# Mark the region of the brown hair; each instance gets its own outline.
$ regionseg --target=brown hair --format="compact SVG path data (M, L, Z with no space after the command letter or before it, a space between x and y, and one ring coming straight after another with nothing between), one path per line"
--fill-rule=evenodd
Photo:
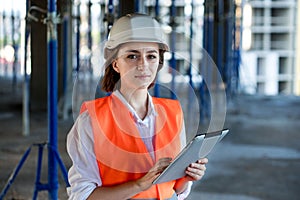
M118 51L119 48L117 46L117 48L111 51L111 57L107 59L107 60L104 65L105 65L105 71L104 76L102 80L102 89L107 92L112 92L116 89L120 87L120 81L119 83L120 78L120 74L114 70L112 64L113 62L116 58ZM164 50L160 48L159 51L159 64L157 72L163 67L164 61L164 56L165 50ZM154 82L153 82L149 85L148 89L154 86Z

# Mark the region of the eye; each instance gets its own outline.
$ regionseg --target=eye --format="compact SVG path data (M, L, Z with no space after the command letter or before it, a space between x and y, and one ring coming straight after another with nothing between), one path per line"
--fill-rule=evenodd
M126 57L129 59L137 59L138 57L138 56L134 54L130 54Z
M156 59L157 57L157 56L153 54L150 54L146 57L149 59Z

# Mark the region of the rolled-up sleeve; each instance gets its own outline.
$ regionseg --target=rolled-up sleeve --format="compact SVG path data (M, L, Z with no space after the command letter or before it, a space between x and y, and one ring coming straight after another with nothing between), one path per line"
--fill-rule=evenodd
M102 184L97 163L94 152L93 132L90 118L87 111L80 115L74 124L67 137L67 150L70 157L73 163L68 173L68 177L70 185L67 189L68 194L70 200L86 200L93 191L97 186L101 186Z
M177 195L178 200L182 200L186 199L189 195L191 191L191 186L192 188L193 183L194 182L190 181L189 180L187 188L183 193L179 194L178 193L178 197Z

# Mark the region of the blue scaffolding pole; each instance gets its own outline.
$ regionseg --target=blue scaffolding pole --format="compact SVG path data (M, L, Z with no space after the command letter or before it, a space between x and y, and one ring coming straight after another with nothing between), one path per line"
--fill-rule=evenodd
M87 40L88 40L87 42L88 48L91 52L92 50L92 15L91 10L92 4L91 0L89 0L88 3L87 7L88 7L87 13L88 17L88 29L87 38L88 36Z
M159 20L160 9L159 4L159 0L156 0L155 3L155 17L158 22ZM155 97L159 97L160 96L160 92L159 81L157 77L156 84L154 86L154 95Z
M57 121L58 118L57 113L57 100L58 102L57 93L58 89L57 84L57 29L56 27L59 20L56 13L56 0L48 0L48 14L46 20L43 21L47 23L47 41L48 57L47 55L48 79L48 142L40 144L35 144L29 147L12 173L4 188L0 194L0 199L4 198L5 195L12 184L21 168L25 162L31 150L32 146L36 146L39 147L38 160L38 164L36 173L36 177L34 193L33 198L35 200L39 191L46 190L48 191L49 197L50 200L58 200L58 164L60 168L67 186L69 186L67 175L67 171L60 157L58 152ZM44 184L40 183L42 164L43 150L46 146L48 150L48 183ZM41 11L42 9L35 7L35 9Z
M176 61L175 55L176 47L175 48L176 40L176 24L175 19L176 13L175 0L172 0L171 6L170 9L170 24L172 28L171 37L170 48L171 54L170 65L172 69L171 71L172 75L171 86L171 99L175 99L176 98L175 93L175 79Z
M226 81L227 85L226 89L227 97L230 98L231 98L232 93L233 89L232 81L234 78L232 71L234 69L233 60L233 49L232 44L235 45L234 39L235 31L233 27L234 19L234 17L230 17L232 18L226 18L225 21L225 35L227 36L225 42L226 42L225 46L226 50L225 48L226 55L225 56L226 68L225 66L226 74ZM229 7L228 12L232 12L231 8L230 10L230 2L227 1L226 3L229 4L228 7Z
M49 142L48 155L48 185L49 199L54 200L58 199L58 177L57 162L54 151L57 151L58 148L57 141L58 140L57 135L58 130L57 125L57 99L58 101L57 92L58 88L57 83L57 71L58 73L57 66L57 25L56 0L48 0L48 19L49 21L47 25L47 42L48 54L47 58L48 66L48 138Z
M216 13L216 20L217 22L216 27L217 31L215 31L215 34L217 34L217 47L215 53L216 53L215 57L216 63L218 70L222 77L223 76L224 64L224 48L225 50L224 41L224 21L225 17L224 8L224 0L217 0L216 5L217 10ZM216 85L218 90L222 81L223 80L219 80L220 77L218 76L217 75Z
M89 82L90 86L94 85L93 84L93 69L91 60L92 58L92 48L93 44L92 31L92 15L91 8L93 4L92 4L91 0L89 0L88 3L88 27L87 40L89 52L89 56L87 61L89 77ZM90 89L92 93L92 88L91 86Z
M76 4L76 12L77 10L76 17L76 61L75 76L78 74L80 66L80 59L79 55L80 51L80 4L79 2L77 6Z
M140 10L140 0L135 0L134 6L134 10L135 12L139 12Z
M231 82L232 88L233 86L232 93L233 95L237 93L239 88L239 69L241 61L241 55L240 48L241 50L242 32L242 23L240 23L237 27L236 18L236 6L234 3L232 7L231 5L233 16L232 21L230 25L233 26L233 38L232 38L234 46L233 53L233 57L231 60L233 64L233 70L232 75L233 73L233 77L231 80L232 84ZM241 4L240 8L243 14L243 7L244 1L242 1L242 6ZM237 33L241 34L240 35L239 40L237 40ZM241 18L238 19L241 20Z
M11 11L11 25L12 29L11 30L11 34L12 46L14 50L14 59L12 68L13 72L12 87L14 93L16 89L17 79L17 74L16 70L17 60L18 59L17 56L17 48L18 50L15 40L15 18L13 8Z
M195 102L197 99L194 98L194 88L195 90L193 79L193 53L194 45L193 47L194 41L193 42L194 34L193 24L194 20L194 1L192 0L190 5L191 5L190 25L190 29L189 48L189 65L188 72L189 80L188 95L188 99L187 99L190 103L187 104L187 114L186 112L187 118L187 124L186 128L187 132L192 132L196 131L191 128L192 127L193 127L192 123L195 121L195 117L192 111L194 108L195 110L194 105L192 102Z
M113 16L114 11L114 7L113 0L109 0L108 5L108 13L106 17L107 23L107 37L108 37L110 30L114 22L114 14Z
M63 20L63 59L63 77L62 81L63 91L63 96L66 97L67 88L68 82L67 83L68 69L69 64L68 60L69 46L68 37L69 21L69 17L66 15Z
M188 72L189 78L189 83L192 89L194 89L193 78L192 70L193 62L193 16L194 8L193 10L194 4L193 0L191 2L191 8L190 25L190 32L189 49L189 68ZM191 96L189 96L189 99L191 99ZM191 95L190 93L189 91L189 95Z
M212 73L212 64L210 58L207 57L208 55L211 56L213 55L213 48L214 14L214 3L215 2L206 0L204 4L204 16L203 37L203 47L206 52L203 52L204 57L201 66L201 74L203 78L202 85L201 83L200 90L200 122L202 123L211 116L210 107L210 98L208 89L211 85L212 79L211 77Z

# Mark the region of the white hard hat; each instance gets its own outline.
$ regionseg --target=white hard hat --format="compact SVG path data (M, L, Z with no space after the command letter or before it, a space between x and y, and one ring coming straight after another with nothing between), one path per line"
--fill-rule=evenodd
M168 44L165 42L163 30L161 28L159 24L154 18L144 14L128 14L122 17L115 22L109 33L108 40L105 45L104 50L104 58L107 59L111 51L121 44L129 42L153 42L161 44L160 48L166 51L170 51L169 50Z

